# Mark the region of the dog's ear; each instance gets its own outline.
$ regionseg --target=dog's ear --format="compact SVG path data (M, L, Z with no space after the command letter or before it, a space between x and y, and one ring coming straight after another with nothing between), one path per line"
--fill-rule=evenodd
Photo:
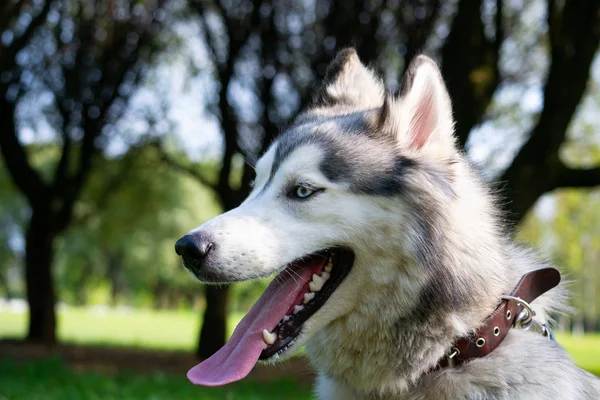
M413 60L406 71L399 100L387 95L379 114L378 123L379 129L391 132L396 136L401 147L418 151L426 151L433 156L445 158L455 151L455 145L453 133L454 125L450 98L439 69L436 63L428 57L420 55Z
M331 106L338 105L357 106L367 108L380 107L383 101L384 88L382 83L375 74L362 64L354 48L350 48L339 51L335 58L328 67L324 80L314 99L314 105L319 106Z

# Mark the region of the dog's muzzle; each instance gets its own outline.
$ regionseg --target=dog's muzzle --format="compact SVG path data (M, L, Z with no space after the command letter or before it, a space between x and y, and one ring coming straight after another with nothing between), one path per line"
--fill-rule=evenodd
M215 244L207 233L203 232L195 232L187 234L177 241L175 245L175 250L178 255L182 257L184 266L194 274L197 276L201 275L211 252L215 248Z

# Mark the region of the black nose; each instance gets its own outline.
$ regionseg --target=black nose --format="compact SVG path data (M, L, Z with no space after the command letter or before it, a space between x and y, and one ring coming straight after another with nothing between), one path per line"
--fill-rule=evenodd
M198 272L204 264L210 251L214 248L214 244L206 233L200 232L194 232L184 236L175 243L175 250L178 255L182 256L185 266L194 272Z

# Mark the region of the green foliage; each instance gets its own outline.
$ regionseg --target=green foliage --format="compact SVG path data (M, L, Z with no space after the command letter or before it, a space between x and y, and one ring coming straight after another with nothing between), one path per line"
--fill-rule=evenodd
M574 310L571 316L574 328L592 331L600 331L600 253L600 188L590 189L565 189L557 190L545 197L535 212L531 212L521 225L519 235L520 239L539 247L558 265L569 282L568 287L571 296L570 303ZM583 168L598 164L600 160L600 146L597 140L593 111L597 108L600 97L597 92L591 91L580 107L578 118L574 122L569 132L569 138L561 149L561 157L567 165Z
M164 165L153 146L132 147L124 156L114 158L98 157L89 181L76 208L71 228L58 240L55 262L55 273L60 300L72 304L103 303L171 307L183 304L193 305L201 293L201 286L182 268L173 248L174 241L190 229L220 212L214 193L194 180ZM17 255L8 245L9 239L22 238L29 211L25 203L12 184L4 168L0 164L0 277L4 277L8 268L20 267ZM33 163L49 167L54 149L52 145L38 146L30 151ZM22 283L12 281L11 290L23 297L24 289ZM4 280L0 280L0 296L6 292Z
M565 278L570 281L569 286L571 297L570 303L575 309L574 319L585 319L588 329L593 330L599 321L600 305L600 272L598 268L600 261L600 206L600 190L585 191L569 189L556 192L552 197L546 200L554 211L542 216L531 213L525 221L520 232L521 239L541 247L545 254L549 255L565 274Z
M24 364L6 360L0 361L0 399L21 400L142 400L207 400L226 399L230 400L287 399L292 400L311 399L310 389L288 380L283 380L266 383L255 382L247 380L223 387L215 388L195 387L183 376L173 376L160 373L141 375L122 373L107 375L96 373L76 373L71 371L59 360L51 359Z
M520 239L542 248L545 254L549 255L564 273L566 279L570 281L568 285L571 297L570 303L575 309L574 320L585 320L588 329L592 330L600 328L599 324L600 302L600 272L598 268L600 261L600 190L596 189L588 190L564 189L555 192L544 200L548 210L530 213L522 225L519 234Z

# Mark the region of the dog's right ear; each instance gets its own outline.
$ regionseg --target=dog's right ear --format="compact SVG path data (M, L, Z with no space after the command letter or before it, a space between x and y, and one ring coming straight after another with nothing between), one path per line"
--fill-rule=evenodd
M380 111L377 126L379 130L387 132L396 137L401 147L408 150L430 155L435 158L450 158L455 151L454 124L450 98L439 69L436 63L428 57L420 55L413 60L405 73L401 95L397 99L388 95Z
M357 53L354 48L347 48L339 52L328 67L326 74L321 87L317 92L314 101L314 105L323 107L339 105L344 105L365 108L380 107L383 101L384 86L374 73L361 63Z

